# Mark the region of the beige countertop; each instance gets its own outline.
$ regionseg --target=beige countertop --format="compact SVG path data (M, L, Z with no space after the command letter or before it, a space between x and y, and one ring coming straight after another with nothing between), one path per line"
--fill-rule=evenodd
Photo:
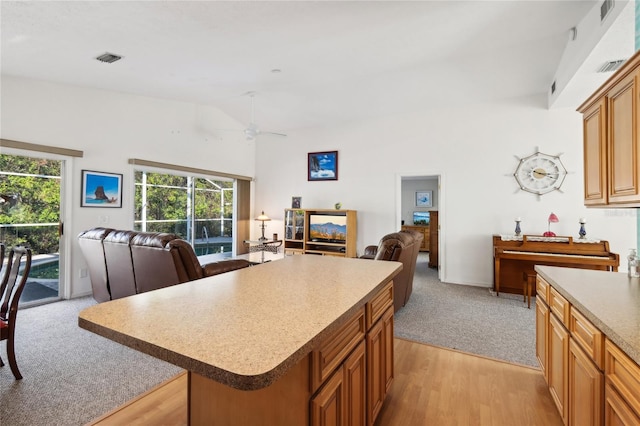
M628 278L626 273L544 266L536 266L535 270L612 341L639 365L640 363L640 278Z
M402 269L402 263L326 256L301 255L263 264L92 306L79 313L80 327L163 360L235 388L249 390L268 386L309 353L319 341L333 331L364 305L367 300Z

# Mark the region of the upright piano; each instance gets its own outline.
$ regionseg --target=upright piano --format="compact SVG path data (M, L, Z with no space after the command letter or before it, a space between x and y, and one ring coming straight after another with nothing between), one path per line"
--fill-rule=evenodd
M582 239L574 239L570 236L547 237L530 235L516 236L493 235L494 259L494 290L498 296L500 292L523 294L525 290L527 275L531 276L534 272L534 265L541 265L611 271L617 271L619 264L619 255L609 251L609 241ZM532 295L535 295L535 284L531 289Z

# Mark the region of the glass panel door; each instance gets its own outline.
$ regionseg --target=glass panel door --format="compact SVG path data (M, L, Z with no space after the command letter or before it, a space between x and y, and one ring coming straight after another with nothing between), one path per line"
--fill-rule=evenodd
M14 245L24 245L31 248L33 255L31 270L20 303L31 304L45 300L55 300L59 298L60 259L59 246L59 227L60 221L62 161L14 155L0 154L0 240L5 244L7 253Z

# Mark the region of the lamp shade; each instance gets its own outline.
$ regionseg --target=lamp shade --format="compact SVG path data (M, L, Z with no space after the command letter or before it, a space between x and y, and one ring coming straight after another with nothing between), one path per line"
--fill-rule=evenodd
M263 210L261 214L254 220L261 221L270 221L271 219L267 216L265 214Z
M559 218L553 212L549 215L548 222L552 223L556 223L559 222Z

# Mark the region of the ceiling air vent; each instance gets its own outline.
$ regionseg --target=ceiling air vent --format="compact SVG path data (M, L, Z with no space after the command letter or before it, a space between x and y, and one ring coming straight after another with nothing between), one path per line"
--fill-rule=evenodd
M112 63L117 61L121 59L122 58L121 56L109 53L104 53L106 54L101 55L95 58L98 60L105 63Z
M614 0L604 0L603 4L601 6L601 22L604 21L604 20L614 6Z
M620 59L622 60L619 60L609 61L602 65L598 71L598 72L602 73L611 72L615 71L620 68L625 61L625 60Z

